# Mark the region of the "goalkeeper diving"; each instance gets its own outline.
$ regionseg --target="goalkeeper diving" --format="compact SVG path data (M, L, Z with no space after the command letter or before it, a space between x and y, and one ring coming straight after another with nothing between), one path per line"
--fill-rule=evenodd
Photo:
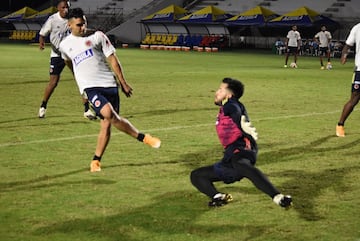
M216 125L216 130L220 141L224 148L224 154L222 159L217 163L203 167L198 168L192 171L190 176L192 184L201 192L210 198L209 207L216 207L225 205L233 199L231 194L223 193L219 192L214 185L214 182L218 182L222 181L226 184L230 184L245 178L249 179L257 188L269 196L275 203L284 208L289 208L292 204L292 197L281 193L259 169L255 166L258 149L256 141L259 137L255 127L251 123L244 105L239 100L242 96L244 92L244 86L240 81L230 78L224 78L215 94L215 104L221 107L217 116Z

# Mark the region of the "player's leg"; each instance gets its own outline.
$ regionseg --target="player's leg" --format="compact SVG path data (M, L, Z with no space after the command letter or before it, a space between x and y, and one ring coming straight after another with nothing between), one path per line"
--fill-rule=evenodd
M90 171L92 172L96 172L101 171L101 166L100 162L103 155L109 142L111 134L111 122L107 119L101 119L100 122L100 130L97 141L97 144L94 157L93 156L93 160L90 165Z
M213 165L209 166L207 166L198 168L192 171L190 175L190 179L193 186L199 190L202 193L208 196L211 200L208 204L211 207L215 207L222 206L233 200L232 196L229 194L219 192L215 187L213 183L221 180L215 171Z
M247 159L242 158L240 159L233 159L232 163L235 169L238 170L241 175L247 178L260 190L265 193L269 196L273 198L275 195L280 193L277 189L262 172L251 163L251 161Z
M48 101L57 85L60 78L60 75L50 75L50 78L48 83L44 91L43 98L39 111L38 116L40 118L44 118L46 113L47 105Z
M350 98L345 104L342 111L340 118L336 127L336 135L340 137L344 137L345 135L344 124L347 119L352 112L354 108L358 103L360 99L360 72L356 71L353 76L352 91Z
M327 60L329 64L331 61L331 50L329 47L326 52L327 56Z
M320 48L319 56L321 67L321 69L326 69L324 67L323 60L323 56L325 52L322 51L324 50Z
M95 120L97 119L96 114L90 107L90 104L87 98L82 97L82 102L84 106L84 117L90 120Z
M60 57L52 57L50 60L50 66L49 75L50 73L49 81L45 89L43 96L42 104L41 105L38 114L39 118L44 118L46 113L47 104L52 94L57 86L60 79L60 75L63 70L65 66L64 60Z
M349 116L352 112L355 106L356 106L360 99L360 92L352 92L350 99L346 102L343 108L342 113L339 120L337 127L336 135L342 137L346 136L345 135L344 126L345 122ZM341 129L343 130L340 130Z
M290 55L289 48L287 48L286 51L285 59L285 63L284 67L287 67L288 63L289 53Z
M293 53L294 57L294 63L297 64L297 62L299 51L297 48L295 48Z
M195 187L201 192L211 198L218 193L220 193L218 191L213 184L213 182L220 181L221 181L217 174L215 173L213 164L209 166L201 167L196 169L191 172L190 177L191 182L193 185Z
M120 109L120 103L118 90L117 86L112 88L90 88L85 90L86 95L89 100L91 100L92 107L97 115L101 118L109 121L116 128L121 131L154 148L160 148L161 142L159 139L148 134L144 134L138 131L136 127L132 125L132 123L118 114Z
M280 192L270 181L260 170L253 165L249 159L241 158L237 158L235 155L232 159L232 164L235 169L239 172L241 176L248 178L257 188L266 194L271 197L274 202L283 207L287 207L291 205L292 200L290 196L286 196L280 193Z

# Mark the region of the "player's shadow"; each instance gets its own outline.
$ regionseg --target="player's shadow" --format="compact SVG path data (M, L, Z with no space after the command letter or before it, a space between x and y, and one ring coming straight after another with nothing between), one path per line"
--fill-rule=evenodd
M37 229L34 234L43 236L58 233L63 233L69 236L84 233L96 239L96 237L112 240L119 240L130 241L145 240L140 237L142 232L148 239L152 235L168 237L187 234L191 237L201 237L208 236L221 237L226 232L234 233L234 231L247 234L247 238L242 240L252 240L264 235L271 226L267 225L246 224L232 225L227 223L222 225L217 223L197 224L197 218L205 212L211 211L216 212L221 210L208 209L203 203L198 195L193 196L187 192L180 191L178 192L170 192L157 196L151 204L112 215L106 216L101 215L95 218L85 219L71 219L67 221L56 223Z
M316 201L323 193L326 190L332 189L340 195L345 192L351 191L346 181L347 174L355 170L360 169L360 165L358 166L346 166L341 168L327 169L315 172L314 171L294 170L290 170L279 172L272 172L271 175L276 176L287 177L289 181L285 181L279 188L285 193L288 193L292 195L294 204L293 208L299 215L299 217L307 221L316 221L327 218L324 214L320 214L321 210L321 202L317 205L315 205ZM331 200L331 202L337 202L336 198L335 200Z
M100 178L92 179L77 181L70 181L56 182L56 179L59 179L84 172L89 172L89 168L80 169L63 173L51 175L44 175L33 179L23 180L11 182L0 182L0 193L10 192L15 191L22 191L22 190L26 191L30 189L40 189L52 187L56 186L60 186L62 187L67 185L70 186L78 184L84 184L85 182L92 183L99 185L105 185L112 184L116 183L116 181Z

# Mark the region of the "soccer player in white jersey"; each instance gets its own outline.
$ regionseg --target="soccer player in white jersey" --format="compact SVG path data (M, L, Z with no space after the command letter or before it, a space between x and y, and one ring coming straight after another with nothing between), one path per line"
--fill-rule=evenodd
M40 50L44 50L45 46L45 40L47 36L49 36L51 45L50 64L50 79L46 87L43 95L43 99L38 113L38 118L44 118L46 113L47 105L48 102L60 79L61 72L64 70L65 64L58 49L59 45L63 38L67 36L70 32L68 25L67 16L69 8L68 2L65 0L59 0L57 4L57 12L49 17L42 27L39 33L39 46ZM85 109L84 113L84 117L91 119L97 118L95 116L89 108L89 104L87 100L83 99Z
M321 31L317 33L314 37L314 39L319 45L319 53L321 68L323 71L325 68L323 62L323 56L326 56L327 58L327 67L331 66L330 57L331 52L330 48L330 44L332 37L330 32L326 30L326 26L322 25L324 26L321 26Z
M300 34L297 30L297 26L295 25L294 25L287 35L285 44L286 48L286 52L285 63L284 67L287 68L288 66L288 59L290 54L292 54L294 55L294 59L295 67L297 67L297 57L300 49L301 43L301 38Z
M352 86L350 99L346 102L343 108L340 118L336 127L336 135L340 137L345 137L345 133L344 126L346 120L360 100L360 23L356 24L351 30L349 35L345 43L345 45L342 51L341 61L342 65L346 63L349 50L355 45L355 66L354 73L352 79Z
M96 172L101 170L100 162L110 138L111 132L111 126L113 125L119 130L149 145L154 148L160 148L161 142L159 139L148 134L144 134L140 132L126 119L119 115L120 101L118 87L120 87L123 93L129 98L132 94L132 88L125 79L121 65L116 55L115 49L105 34L100 31L96 31L93 35L85 36L86 29L83 11L79 8L70 10L68 23L72 33L62 41L59 48L66 63L73 71L80 93L88 98L94 110L101 120L100 123L101 126L94 157L90 165L90 172Z

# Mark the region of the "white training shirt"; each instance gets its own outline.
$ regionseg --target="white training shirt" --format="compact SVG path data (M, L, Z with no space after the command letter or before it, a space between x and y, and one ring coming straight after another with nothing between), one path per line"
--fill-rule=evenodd
M315 36L315 38L318 38L320 43L319 47L328 47L331 39L332 39L331 33L328 31L322 31L318 32Z
M287 35L288 41L288 47L298 47L298 40L301 40L301 37L299 32L298 31L290 30Z
M91 35L86 37L78 37L71 34L60 43L60 49L63 59L72 61L74 74L80 93L83 95L84 89L94 87L116 87L117 83L114 75L106 59L108 57L116 51L107 36L102 31L98 31Z
M356 71L360 71L360 23L356 24L351 30L349 35L346 41L346 44L350 46L354 46L354 44L356 45L355 60Z
M50 16L49 17L44 24L41 29L39 33L41 35L45 37L49 35L50 33L50 41L52 49L51 53L51 57L60 57L61 55L58 49L59 45L63 38L64 38L68 35L69 35L70 31L68 27L68 20L65 18L61 17L59 12L58 12Z

